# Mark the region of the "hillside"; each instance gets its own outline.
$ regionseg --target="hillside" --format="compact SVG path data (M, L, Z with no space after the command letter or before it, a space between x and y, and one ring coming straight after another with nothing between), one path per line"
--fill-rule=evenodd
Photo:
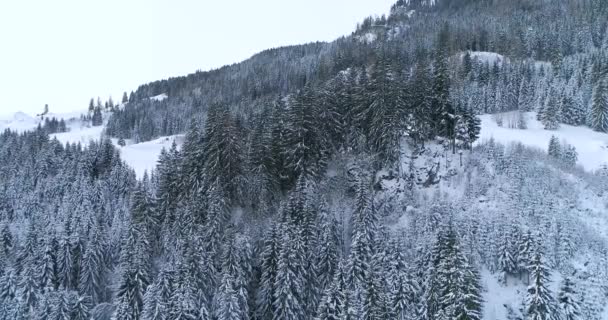
M0 118L0 253L0 319L188 320L199 319L293 320L380 319L421 320L505 320L608 319L608 58L605 16L608 6L603 0L435 0L399 0L386 17L368 18L350 35L329 43L315 43L267 50L243 62L215 70L144 84L118 105L91 101L89 111L69 115L47 114L48 121L20 113Z

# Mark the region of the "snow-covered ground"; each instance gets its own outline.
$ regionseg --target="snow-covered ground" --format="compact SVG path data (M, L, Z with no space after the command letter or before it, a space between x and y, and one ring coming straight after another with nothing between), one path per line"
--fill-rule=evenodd
M168 95L163 93L164 94L162 94L148 98L151 100L156 101L162 101L168 98Z
M182 145L184 139L184 135L176 135L174 136L162 137L158 139L151 141L135 144L129 144L124 147L117 146L121 153L122 160L134 169L138 178L142 178L145 172L150 172L155 169L160 153L163 148L170 149L174 141L175 141L178 146ZM115 146L117 141L113 139Z
M575 127L561 124L558 130L552 131L544 130L542 123L536 120L536 113L525 113L528 129L523 130L509 128L507 116L502 127L497 124L493 115L481 115L482 127L479 141L485 141L492 138L500 143L520 142L526 145L540 148L546 151L552 134L574 146L578 153L578 162L585 170L592 171L597 169L604 164L608 164L608 134L596 132L586 127ZM121 149L125 161L134 167L139 176L143 175L143 171L153 169L158 156L163 147L168 148L176 137L163 137L156 140L142 143L129 145ZM73 143L78 142L85 144L92 140L98 140L102 135L104 126L92 127L80 121L80 114L86 113L86 111L61 114L48 114L47 118L65 119L70 131L66 133L60 133L51 135L63 143L69 142ZM12 115L0 116L0 130L9 129L21 132L35 129L41 121L40 117L30 116L20 111ZM165 94L149 98L157 101L161 101L166 98ZM181 145L182 137L178 136L177 143ZM491 58L491 54L484 58Z
M482 121L482 128L479 141L486 141L492 138L498 142L506 144L513 142L520 142L525 145L540 148L547 151L550 138L554 135L559 139L575 147L578 154L578 162L585 170L592 171L596 170L604 164L608 164L608 134L596 132L587 127L577 127L561 124L559 129L554 131L544 130L544 126L536 118L536 113L525 113L528 129L513 129L509 128L508 122L505 118L503 127L498 126L494 119L495 115L483 115L480 117Z
M183 135L178 135L174 136L162 137L155 140L136 144L130 143L129 140L124 148L117 145L117 139L111 139L121 153L122 160L134 169L138 178L143 177L144 173L152 171L155 167L160 153L163 148L169 149L174 140L179 147L183 142ZM70 143L80 143L86 145L92 141L98 141L102 136L106 125L93 127L87 122L85 123L80 120L80 115L88 113L86 111L59 114L49 113L45 118L65 119L69 131L64 133L51 134L51 138L55 138L63 144ZM0 116L0 131L7 129L19 132L34 130L42 120L38 117L31 116L22 112L18 112L14 114L5 116ZM156 101L161 101L167 98L166 93L158 96L149 98ZM104 113L105 120L109 117L109 113Z
M33 129L37 126L38 122L35 118L28 115L22 112L18 112L11 115L4 115L0 116L0 131L4 131L5 129L9 129L13 131L21 132Z
M504 62L509 62L509 59L504 56L497 53L491 52L473 51L469 51L470 55L472 59L476 59L481 62L488 63L491 65L497 62L498 64L502 64Z
M18 112L7 115L0 115L0 131L7 129L18 132L22 132L35 129L39 124L44 122L45 119L51 119L55 118L59 120L64 119L69 127L76 122L80 122L80 115L86 113L86 111L79 112L59 113L48 113L43 117L30 115L23 112Z
M510 63L510 59L507 57L498 53L493 52L477 51L469 51L471 58L480 62L485 63L492 65L497 62L500 66L504 63ZM542 61L532 61L537 69L542 68L546 70L551 68L552 66L550 62ZM459 54L461 59L464 57L465 53L463 52Z

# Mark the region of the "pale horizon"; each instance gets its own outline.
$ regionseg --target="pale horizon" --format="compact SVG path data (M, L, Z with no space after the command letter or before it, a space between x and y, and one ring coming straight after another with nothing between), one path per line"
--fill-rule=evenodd
M100 97L105 101L110 95L116 103L120 100L124 91L129 92L146 83L171 77L187 75L198 70L206 71L242 61L266 49L318 41L331 41L351 33L366 16L387 14L395 0L307 1L266 0L254 2L240 0L219 3L188 0L170 1L152 0L88 2L73 0L48 1L34 0L0 3L0 36L4 50L0 57L0 87L3 93L0 105L0 116L20 111L31 115L40 113L47 103L51 112L70 112L86 109L90 98Z

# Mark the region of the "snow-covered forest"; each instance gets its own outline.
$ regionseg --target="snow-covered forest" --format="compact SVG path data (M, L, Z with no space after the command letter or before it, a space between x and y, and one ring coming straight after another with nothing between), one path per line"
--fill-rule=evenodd
M329 43L315 43L267 50L241 63L206 72L146 84L117 102L92 99L81 115L40 114L35 118L20 114L0 123L0 224L0 319L190 320L199 319L306 320L389 319L412 320L608 320L608 6L604 0L437 0L397 1L389 16L366 18L351 35Z

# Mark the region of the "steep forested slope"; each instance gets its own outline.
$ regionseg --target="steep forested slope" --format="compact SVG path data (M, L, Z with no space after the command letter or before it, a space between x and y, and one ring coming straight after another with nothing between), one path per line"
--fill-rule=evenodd
M0 136L0 262L0 319L387 319L602 319L608 300L607 172L586 172L577 166L572 147L552 138L548 152L517 144L505 146L492 140L479 142L481 113L512 111L514 128L526 127L525 111L535 110L545 129L554 130L562 123L587 124L597 131L604 130L607 78L605 3L599 0L441 1L398 1L389 17L365 20L352 35L336 41L268 50L240 64L142 86L114 110L105 130L111 136L139 141L185 132L184 143L161 152L156 170L137 181L108 139L85 147L51 140L43 129L21 134L7 131ZM510 127L501 116L493 120Z

